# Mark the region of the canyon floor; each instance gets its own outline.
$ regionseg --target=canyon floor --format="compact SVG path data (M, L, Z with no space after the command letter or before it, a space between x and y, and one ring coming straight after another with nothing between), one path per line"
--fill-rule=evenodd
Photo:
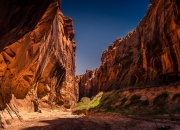
M119 114L111 113L95 113L87 116L83 115L72 115L70 111L61 111L55 110L53 111L42 111L42 113L31 113L27 114L24 113L23 117L25 117L22 122L18 121L18 119L10 120L6 122L12 123L10 124L12 125L7 125L5 129L10 130L180 130L180 122L174 122L166 120L154 119L125 117ZM21 115L23 114L22 112Z

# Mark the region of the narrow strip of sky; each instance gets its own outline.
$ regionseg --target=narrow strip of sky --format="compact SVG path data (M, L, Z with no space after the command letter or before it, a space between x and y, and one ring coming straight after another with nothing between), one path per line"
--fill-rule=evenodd
M76 74L83 74L88 69L94 69L98 67L101 63L100 59L103 51L116 39L120 37L124 37L128 32L136 27L145 14L148 8L149 0L62 0L61 10L63 11L64 15L72 18L74 23L75 36L75 40L77 45L76 56Z

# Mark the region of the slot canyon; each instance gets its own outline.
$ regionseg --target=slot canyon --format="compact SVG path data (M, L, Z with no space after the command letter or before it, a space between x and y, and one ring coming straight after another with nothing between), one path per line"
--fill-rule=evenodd
M61 0L25 0L0 0L0 6L1 10L0 17L0 129L16 130L101 130L180 130L180 30L180 0L150 0L150 4L146 13L135 29L131 31L124 37L115 39L102 54L101 59L101 65L93 70L86 70L85 74L80 75L76 75L76 47L75 36L73 19L64 15L61 9L63 5Z

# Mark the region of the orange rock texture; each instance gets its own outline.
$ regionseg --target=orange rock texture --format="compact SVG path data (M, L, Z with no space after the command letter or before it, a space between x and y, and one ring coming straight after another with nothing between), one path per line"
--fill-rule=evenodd
M2 49L6 46L15 42L21 38L24 35L30 31L32 31L41 18L44 13L49 5L51 3L54 1L60 1L58 0L38 0L34 1L30 0L23 1L25 0L1 0L0 3L0 7L1 11L0 16L0 49L2 52Z
M99 68L91 71L88 70L84 75L80 76L79 87L80 97L87 96L95 96L98 92L103 91L115 90L129 87L151 85L149 86L158 85L164 85L174 83L176 83L180 81L180 42L180 1L176 0L151 0L151 4L144 18L140 22L137 27L137 28L128 33L127 37L116 39L113 43L109 45L108 49L103 52L101 59L102 63Z
M24 7L25 12L22 12L22 17L20 12L18 15L18 8L13 13L11 22L15 22L12 25L12 32L10 28L8 35L1 36L0 40L1 48L11 42L8 46L6 46L0 54L0 110L7 109L14 105L20 109L31 111L39 111L40 108L51 107L54 105L64 105L64 107L69 108L73 107L77 99L78 90L75 87L75 55L76 45L73 40L74 36L73 23L71 18L63 16L62 12L59 10L60 2L56 0L54 1L46 0L42 2L38 0L35 2L31 2L33 6L29 5L29 16L24 13L28 10L26 6ZM16 1L12 0L12 5L18 5L22 8ZM38 5L38 9L31 13L30 12ZM46 11L42 13L41 8L46 9ZM22 23L18 23L18 19L21 19ZM35 27L28 25L30 24L35 24ZM37 15L41 17L38 21ZM3 34L4 29L1 29ZM38 13L39 11L40 8L40 14ZM26 20L28 22L26 25ZM4 20L0 20L2 22ZM4 45L1 43L5 43Z

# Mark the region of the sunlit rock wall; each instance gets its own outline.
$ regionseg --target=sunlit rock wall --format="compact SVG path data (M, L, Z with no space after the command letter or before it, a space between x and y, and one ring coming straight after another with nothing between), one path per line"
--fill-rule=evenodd
M96 94L100 91L107 91L115 89L115 90L130 87L156 86L179 83L180 79L180 40L180 1L176 0L151 0L152 6L151 4L144 18L140 22L136 29L130 31L126 37L117 39L113 43L109 45L108 49L103 52L101 59L102 63L100 67L92 71L88 71L82 76L79 82L80 90L80 97L85 96L92 96Z
M42 17L33 30L27 33L21 38L17 41L8 46L6 46L0 54L0 109L3 110L9 108L9 106L15 105L19 110L38 111L42 108L51 108L57 105L62 105L67 108L73 107L77 99L76 95L78 94L77 90L75 87L75 55L76 45L74 41L73 42L74 35L72 19L68 17L63 16L62 12L59 9L59 1L53 1L49 6ZM18 35L18 31L16 33L11 35ZM33 21L33 17L29 20Z

